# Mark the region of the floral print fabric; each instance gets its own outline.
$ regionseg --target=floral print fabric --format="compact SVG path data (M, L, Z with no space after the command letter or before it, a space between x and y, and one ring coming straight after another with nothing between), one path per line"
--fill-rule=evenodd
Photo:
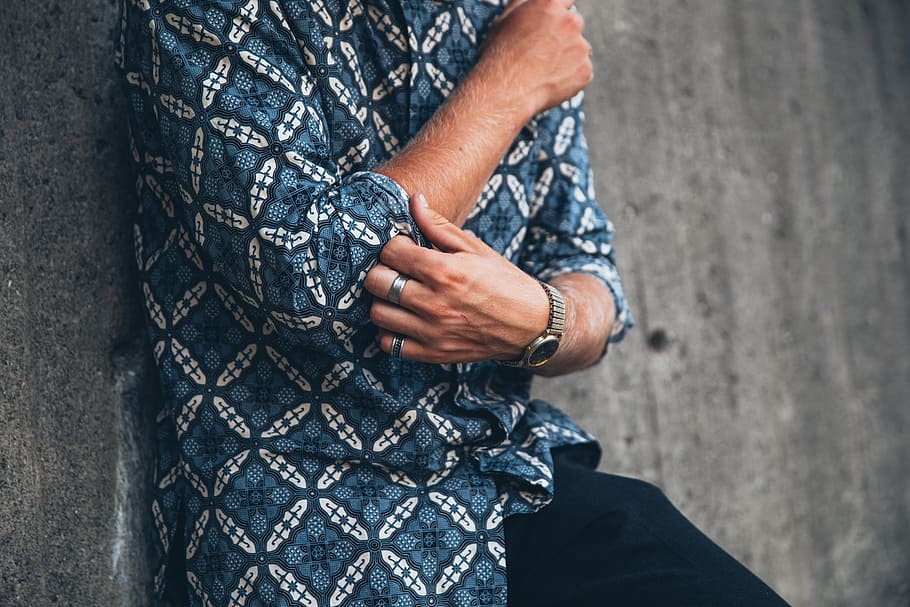
M397 153L432 115L474 63L484 34L504 6L499 0L123 0L115 54L129 102L131 139L139 197L134 236L149 337L163 386L164 406L159 416L154 510L160 571L155 590L163 594L164 567L181 519L191 605L361 606L506 605L506 561L502 517L534 511L553 498L551 447L583 445L595 466L601 452L594 438L551 404L529 398L530 373L491 362L438 366L391 358L378 349L363 281L386 241L401 233L425 244L408 211L408 196L396 182L371 170ZM526 124L478 200L465 228L542 281L567 272L588 272L609 286L618 312L609 341L618 341L633 324L615 265L613 226L595 202L583 131L582 95Z

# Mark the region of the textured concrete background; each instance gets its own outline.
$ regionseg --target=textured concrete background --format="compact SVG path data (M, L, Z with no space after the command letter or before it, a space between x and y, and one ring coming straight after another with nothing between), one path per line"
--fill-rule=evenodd
M655 480L698 525L798 606L910 606L910 329L910 6L903 1L767 0L579 0L596 53L597 77L589 92L588 134L600 198L617 226L616 248L639 325L598 369L540 385L539 393L562 406L604 441L603 469ZM78 3L6 3L0 16L0 249L0 605L140 606L148 604L145 489L151 461L149 416L156 397L150 359L145 353L129 228L133 199L119 89L114 86L109 37L116 11L112 0L84 0Z

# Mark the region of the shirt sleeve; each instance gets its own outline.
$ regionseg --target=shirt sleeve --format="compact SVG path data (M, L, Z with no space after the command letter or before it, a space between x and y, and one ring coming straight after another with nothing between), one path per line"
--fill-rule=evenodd
M534 193L525 248L518 263L527 272L545 282L565 273L587 273L602 281L612 294L616 312L607 343L619 342L635 322L627 301L617 265L616 252L613 246L615 227L596 202L584 130L583 92L542 116L536 124L540 143L540 167Z
M369 297L362 284L367 273L378 261L381 248L395 235L408 234L424 245L408 209L408 194L390 177L360 169L369 155L369 142L336 134L330 121L336 113L356 114L357 108L346 106L341 84L304 59L305 48L330 54L332 44L314 30L309 40L298 40L276 3L261 3L255 14L230 8L232 3L149 3L125 1L118 30L117 59L129 92L131 133L142 153L138 161L157 165L144 171L183 225L209 257L226 283L246 302L268 315L276 331L296 344L343 343L369 322Z

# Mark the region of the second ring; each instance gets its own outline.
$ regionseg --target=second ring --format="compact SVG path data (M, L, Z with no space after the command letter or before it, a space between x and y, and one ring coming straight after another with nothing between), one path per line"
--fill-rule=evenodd
M390 351L390 355L395 358L401 358L401 353L405 339L403 335L395 335L392 340Z
M405 286L409 279L409 278L399 274L393 281L387 293L386 299L392 303L398 305L400 304L402 294Z

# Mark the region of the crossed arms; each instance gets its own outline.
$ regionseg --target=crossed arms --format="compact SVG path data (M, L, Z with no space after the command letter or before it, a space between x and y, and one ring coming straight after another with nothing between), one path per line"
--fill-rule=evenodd
M543 370L551 375L589 366L602 355L607 339L619 340L629 322L611 250L612 228L593 200L588 175L563 176L555 150L543 163L555 183L532 224L518 267L460 228L483 187L525 122L548 108L579 125L568 153L584 156L579 90L590 80L589 48L581 34L582 23L568 0L531 0L513 2L486 39L479 62L426 126L396 157L372 171L351 172L332 154L325 109L288 27L256 28L259 44L241 49L245 35L210 29L198 8L172 8L159 16L131 5L126 11L121 62L134 101L131 122L146 121L153 129L132 128L134 133L152 133L143 147L156 150L173 171L160 173L161 188L177 205L175 212L243 301L267 311L277 330L292 343L319 348L342 343L371 321L380 328L380 345L388 351L392 331L410 337L404 356L428 362L460 362L513 357L546 327L547 300L535 279L549 280L567 295L567 333L557 356ZM251 76L272 89L275 114L265 126L245 96L236 93L238 75ZM399 307L381 299L398 271L414 277ZM292 203L278 194L284 170L295 172L301 198ZM278 65L250 48L288 48L289 60ZM265 8L277 24L288 23L277 2ZM581 206L582 221L564 213L570 199ZM424 193L429 209L409 202L410 194ZM545 33L551 44L531 44ZM417 245L427 239L437 247L433 250ZM364 298L364 287L378 297Z

